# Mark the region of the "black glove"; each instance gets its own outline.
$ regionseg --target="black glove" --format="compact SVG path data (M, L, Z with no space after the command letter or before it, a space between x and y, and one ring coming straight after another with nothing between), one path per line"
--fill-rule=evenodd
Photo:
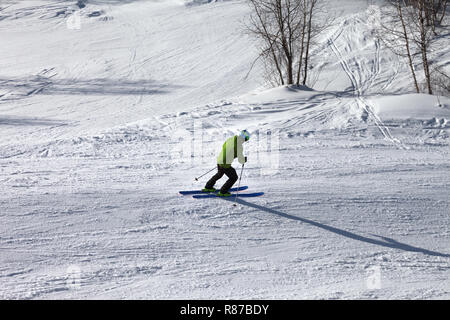
M245 160L244 163L248 162L247 161L247 156L245 156Z

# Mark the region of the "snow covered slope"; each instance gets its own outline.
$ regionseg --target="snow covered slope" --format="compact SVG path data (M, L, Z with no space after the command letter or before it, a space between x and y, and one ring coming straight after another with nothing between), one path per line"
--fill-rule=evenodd
M0 82L2 101L1 112L11 123L47 120L55 125L42 136L32 128L20 133L20 140L36 140L70 137L78 134L94 132L109 127L182 109L188 109L201 104L244 93L258 85L256 79L244 79L255 56L255 51L242 31L242 20L245 16L246 6L232 2L213 4L213 13L210 6L186 6L178 1L130 1L120 5L115 1L89 1L83 9L67 4L75 2L15 1L13 5L4 7L1 12L2 20L0 31L2 42L0 67L2 71ZM18 136L10 131L0 144L17 140ZM71 13L74 8L79 20Z
M268 89L262 85L258 67L248 75L249 68L257 54L251 42L241 31L248 9L243 1L91 1L76 2L8 1L0 5L0 36L6 45L0 48L0 298L6 299L127 298L269 298L344 299L363 298L450 299L450 161L450 98L409 93L408 69L373 38L373 16L377 9L364 1L329 2L345 11L322 39L313 67L318 76L311 79L310 87L284 87ZM238 200L238 208L225 199L194 199L177 194L179 190L201 188L207 177L198 182L193 179L215 166L215 159L224 139L246 127L253 135L243 151L248 157L241 183L249 186L248 192L265 191L264 197ZM447 46L442 45L442 62L449 61ZM72 10L80 15L79 26Z

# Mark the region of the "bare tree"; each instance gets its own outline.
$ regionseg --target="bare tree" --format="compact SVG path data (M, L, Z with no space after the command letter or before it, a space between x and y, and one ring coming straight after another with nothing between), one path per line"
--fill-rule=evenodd
M304 64L303 85L306 85L307 80L310 57L310 50L314 43L314 39L328 28L333 25L334 20L333 16L329 15L326 9L325 2L318 0L310 0L304 1L305 7L304 6L305 15L306 19L304 21L306 28L306 40L305 49Z
M406 19L404 12L406 5L405 1L389 0L387 2L387 7L383 8L382 14L385 18L384 22L380 24L380 28L377 33L377 36L385 45L388 48L397 55L407 59L416 92L420 92L415 69L414 70L413 53L411 49L411 43L409 27L409 23Z
M258 58L264 58L267 72L268 66L275 66L281 84L284 85L284 79L278 52L278 47L276 42L278 37L278 32L275 31L273 20L270 9L265 2L254 1L253 0L249 1L254 13L250 18L250 27L247 29L255 36L262 41L262 45L261 52ZM273 62L273 64L267 64L267 60Z
M432 77L432 84L434 88L434 92L437 94L442 93L442 94L446 95L450 94L450 76L444 72L442 68L438 66L434 66L432 72L433 76Z
M307 27L308 9L307 7L308 3L307 1L302 1L301 15L300 20L301 18L301 30L299 30L300 34L299 45L300 46L298 56L298 60L297 75L296 84L299 85L300 83L302 67L302 63L304 58L305 46L305 39L307 31Z
M386 19L379 31L379 37L387 47L400 56L406 57L410 69L416 92L420 92L420 89L414 64L415 59L420 57L422 67L425 80L426 92L432 95L433 91L432 66L432 62L429 57L432 50L432 44L438 34L438 29L444 20L447 4L447 0L388 0L388 7L384 10L383 15Z
M429 21L426 25L425 20L428 15L426 7L425 0L417 0L417 9L414 11L417 15L417 19L419 23L419 36L416 41L420 48L422 57L422 62L424 70L428 91L429 94L432 94L431 78L428 57L428 53L430 40L429 36L430 32L429 25L430 27Z
M408 6L405 6L405 11L407 15L407 18L411 26L410 32L411 38L414 42L420 54L424 73L427 91L430 95L433 93L431 82L431 78L429 57L429 53L432 39L433 39L433 31L434 27L431 26L430 10L428 5L431 0L413 0L407 2Z
M263 59L267 74L273 77L268 81L273 82L274 75L278 84L300 84L301 80L306 84L312 39L325 28L315 22L316 15L318 4L321 0L248 0L252 10L252 14L247 28L250 33L258 39L261 47L259 58Z
M417 79L414 68L411 51L410 46L410 40L408 34L408 32L402 8L403 6L401 2L399 0L396 7L398 16L402 27L401 30L401 35L403 38L406 52L406 56L408 60L408 64L410 68L411 73L417 93L421 92L420 91L418 84Z
M436 27L441 26L446 13L447 3L448 5L448 0L427 0L423 1L424 13L427 26L431 27L433 32L436 34Z

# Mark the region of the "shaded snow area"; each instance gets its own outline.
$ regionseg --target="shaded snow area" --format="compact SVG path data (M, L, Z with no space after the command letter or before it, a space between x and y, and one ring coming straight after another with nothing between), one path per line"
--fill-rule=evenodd
M344 10L316 47L308 87L265 88L258 64L248 73L257 53L255 46L242 29L250 9L243 1L3 1L0 5L0 235L0 299L198 299L232 298L327 299L450 299L450 98L413 93L407 65L374 38L373 29L378 7L367 2L330 1L330 5ZM252 138L244 144L244 154L248 156L240 184L250 186L245 192L265 191L262 197L236 199L198 199L180 195L179 190L201 189L209 176L193 179L213 168L224 139L247 128ZM448 37L443 39L434 54L447 64L450 58Z

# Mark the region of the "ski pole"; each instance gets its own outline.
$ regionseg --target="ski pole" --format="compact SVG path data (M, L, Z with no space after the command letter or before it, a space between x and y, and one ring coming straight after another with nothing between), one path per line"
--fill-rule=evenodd
M241 172L240 175L239 179L238 188L236 192L235 203L234 202L233 206L236 206L238 194L239 192L241 180L243 172L244 166L244 164L242 164Z
M198 181L198 179L199 179L205 175L209 173L215 169L217 168L215 167L213 168L207 172L198 177L195 178L196 181Z

